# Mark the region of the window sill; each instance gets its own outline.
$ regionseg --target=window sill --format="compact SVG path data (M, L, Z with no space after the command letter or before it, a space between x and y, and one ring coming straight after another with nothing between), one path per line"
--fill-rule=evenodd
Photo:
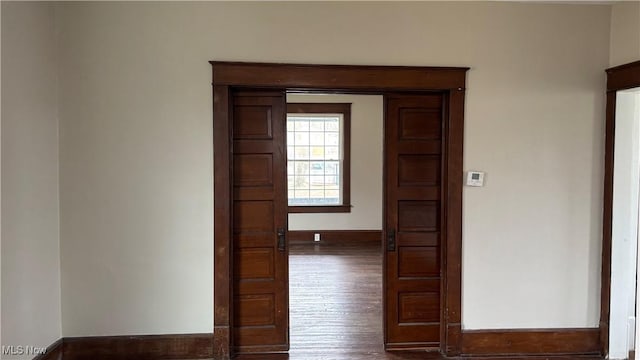
M288 213L350 213L352 205L337 205L335 206L288 206Z

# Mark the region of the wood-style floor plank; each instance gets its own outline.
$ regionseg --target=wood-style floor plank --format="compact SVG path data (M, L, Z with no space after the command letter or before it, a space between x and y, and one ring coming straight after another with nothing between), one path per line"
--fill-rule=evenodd
M335 358L340 354L357 353L372 359L384 354L382 327L382 260L380 248L374 247L355 247L312 245L297 245L290 249L289 263L290 281L290 356L302 356L308 353L320 351Z

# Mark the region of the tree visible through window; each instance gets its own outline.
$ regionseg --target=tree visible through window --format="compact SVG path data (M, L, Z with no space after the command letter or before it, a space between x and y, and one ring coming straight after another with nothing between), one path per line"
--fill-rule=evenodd
M289 103L287 107L287 149L288 203L290 212L350 212L349 178L350 132L350 104L336 103Z

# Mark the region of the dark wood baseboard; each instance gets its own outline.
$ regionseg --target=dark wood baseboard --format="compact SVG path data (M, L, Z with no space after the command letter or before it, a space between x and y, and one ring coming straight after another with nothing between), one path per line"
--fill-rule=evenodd
M481 330L465 331L461 332L462 350L462 358L470 360L540 359L542 355L547 360L590 359L599 358L599 332L597 328L586 328L584 329L537 329ZM228 359L229 354L214 352L214 338L212 333L197 334L83 337L62 338L47 348L47 352L34 358L34 360L153 360L202 359ZM258 359L271 359L270 355L258 355ZM286 353L273 356L283 356L287 358Z
M289 243L292 244L312 244L310 243L333 245L343 245L356 244L360 245L364 244L377 245L382 245L382 230L298 230L296 231L288 231ZM319 233L321 237L320 242L314 242L314 233Z
M194 359L208 359L213 358L213 334L207 333L203 334L185 334L163 335L82 337L62 338L62 360L105 360L110 359L115 360L134 359L143 360Z
M433 353L422 351L409 351L400 350L393 351L393 355L384 359L439 360L531 360L605 360L601 357L592 355L547 356L541 356L537 355L527 356L507 357L503 356L493 357L488 356L472 357L449 357L439 356L438 353ZM233 358L235 360L291 360L291 357L285 353L279 354L245 354L239 355ZM348 357L336 356L336 359L364 360L379 359L384 358L375 357L365 354L353 354ZM296 357L296 359L313 360L324 360L333 358L327 357L326 353L312 354L305 358Z
M213 342L213 359L226 359L231 358L231 354L228 350L232 349L232 340L229 326L220 326L214 325Z
M581 328L579 329L519 329L497 330L483 330L463 331L462 336L462 353L466 356L494 356L498 355L507 356L554 355L577 355L600 354L599 328Z
M63 360L63 339L59 339L48 347L45 353L37 356L32 360Z
M631 360L635 360L635 351L633 350L632 349L629 353L629 358L627 359Z
M445 331L445 335L447 338L447 346L444 350L445 354L450 357L459 356L461 351L462 331L460 323L449 323Z

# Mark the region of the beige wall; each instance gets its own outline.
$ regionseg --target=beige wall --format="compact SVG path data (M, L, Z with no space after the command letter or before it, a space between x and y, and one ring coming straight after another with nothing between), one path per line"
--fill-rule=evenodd
M296 214L289 214L289 230L382 230L382 201L383 133L383 100L381 95L362 95L290 94L286 96L288 102L318 102L351 103L351 200L352 208L350 213Z
M212 325L212 116L209 60L352 64L469 66L464 168L487 171L486 187L464 189L463 325L466 329L597 326L599 305L604 70L608 66L610 6L506 3L106 3L65 3L58 6L60 73L60 167L63 332L66 336L211 331ZM310 14L324 21L309 21Z
M2 2L2 121L1 128L2 162L1 211L2 215L1 250L2 345L46 347L61 337L61 313L60 290L58 171L57 77L54 8L52 4ZM2 355L2 359L32 359L34 354L21 356Z
M612 5L611 16L610 49L610 57L609 66L615 66L620 65L640 60L640 0L634 0L632 1L623 1Z

